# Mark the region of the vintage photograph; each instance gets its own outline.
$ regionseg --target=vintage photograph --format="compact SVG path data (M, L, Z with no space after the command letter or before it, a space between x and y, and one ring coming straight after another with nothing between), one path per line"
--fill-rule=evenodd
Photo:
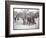
M13 8L13 30L30 30L35 29L39 29L39 8Z
M29 36L34 36L41 35L45 35L45 3L35 2L27 2L13 1L5 1L5 24L6 26L5 27L6 31L5 29L6 33L5 31L6 37L16 37Z

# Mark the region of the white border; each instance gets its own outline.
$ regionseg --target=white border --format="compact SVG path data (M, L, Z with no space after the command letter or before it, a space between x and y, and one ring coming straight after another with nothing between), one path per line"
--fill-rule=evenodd
M24 5L26 6L22 5L10 5L10 35L13 34L21 34L32 33L37 33L42 32L42 14L43 16L42 11L42 6L28 6ZM13 30L13 8L39 8L40 10L40 18L39 16L40 20L40 23L39 28L41 29L29 30Z

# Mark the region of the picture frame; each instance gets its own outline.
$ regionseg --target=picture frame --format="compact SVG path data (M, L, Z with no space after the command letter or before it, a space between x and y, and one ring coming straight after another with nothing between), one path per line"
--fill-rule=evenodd
M45 35L45 3L41 3L41 2L20 2L20 1L5 1L5 35L6 37L20 37L20 36L22 37L22 36L37 36L37 35ZM31 13L31 16L32 14L35 14L36 11L39 12L39 17L38 17L40 20L38 20L38 26L39 28L36 29L36 27L37 25L34 25L34 27L31 25L32 24L32 22L34 23L34 18L33 18L33 21L31 20L32 18L30 17L30 21L29 18L27 17L26 14L28 14L29 11L32 11ZM23 16L26 17L24 18L23 23L24 23L24 25L21 25L19 27L20 21L19 21L19 24L18 24L18 20L17 20L17 23L16 23L16 18L18 19L17 17L15 18L15 20L14 20L14 14L15 14L16 17L16 14L21 14L18 16L19 18L21 17L21 19L23 19ZM25 19L26 18L27 21L28 21L28 24L26 25L27 22L26 23L24 22ZM38 16L36 15L35 19ZM14 21L15 21L15 25L14 25ZM20 13L22 11L23 13ZM32 31L31 28L33 29ZM32 12L34 12L34 13L32 13ZM21 28L21 26L23 27ZM34 30L35 28L36 30ZM16 13L16 12L18 12ZM27 12L25 13L25 12ZM32 10L33 10L33 11ZM23 11L24 11L24 12ZM14 13L15 12L15 13ZM30 14L30 13L29 13ZM25 15L24 15L25 14ZM22 15L23 15L23 16ZM19 17L20 16L20 17ZM30 23L31 23L31 24ZM24 26L25 25L25 26ZM19 28L20 27L20 28Z

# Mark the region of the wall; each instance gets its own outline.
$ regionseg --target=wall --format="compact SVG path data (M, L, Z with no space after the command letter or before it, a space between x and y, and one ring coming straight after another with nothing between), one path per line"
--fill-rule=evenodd
M5 0L0 0L0 38L5 38L4 36L5 36ZM11 1L29 1L29 2L45 2L45 7L46 7L46 0L11 0ZM46 35L42 35L42 36L28 36L28 37L16 37L16 38L46 38ZM46 28L45 28L45 32L46 32ZM7 1L7 0L6 0ZM9 1L10 1L10 0ZM46 8L45 8L46 9ZM46 14L46 13L45 14ZM45 16L46 16L46 15ZM46 19L46 18L45 18ZM45 21L46 21L46 20ZM46 26L45 26L46 27ZM45 33L46 34L46 33Z

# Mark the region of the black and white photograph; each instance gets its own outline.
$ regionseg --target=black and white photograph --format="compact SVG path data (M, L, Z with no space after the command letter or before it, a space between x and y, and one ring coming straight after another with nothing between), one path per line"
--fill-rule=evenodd
M44 15L45 11L44 13L45 9L44 6L45 4L44 3L30 2L24 2L10 1L5 1L5 8L6 8L5 12L7 12L5 14L6 18L5 16L6 21L5 19L6 23L6 37L12 37L25 36L31 36L40 35L44 35L45 34L45 30L44 27L45 29L44 21L44 17L45 13Z
M35 29L39 29L39 9L37 8L14 8L13 11L13 30L28 30Z

